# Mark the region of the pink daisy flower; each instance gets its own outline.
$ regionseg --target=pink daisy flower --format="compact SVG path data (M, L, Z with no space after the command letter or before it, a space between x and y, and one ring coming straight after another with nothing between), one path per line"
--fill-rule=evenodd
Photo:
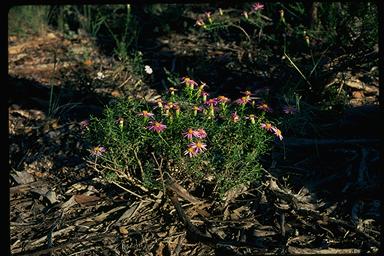
M270 123L261 123L261 127L266 130L269 131L273 131L273 127L274 128Z
M205 149L206 151L206 144L203 143L199 141L195 143L195 142L190 143L188 146L194 149L196 153L196 154L204 151Z
M209 22L212 23L211 12L205 12L205 14Z
M186 85L191 87L193 90L194 86L197 86L198 84L198 83L188 77L184 77L183 76L182 81L181 83L185 83Z
M200 27L204 26L205 24L203 20L202 19L198 19L198 21L197 19L195 24Z
M180 109L180 107L178 103L173 103L172 105L172 109L176 110Z
M224 104L229 102L230 101L229 98L228 98L224 96L218 96L217 99L219 103L223 103Z
M156 100L157 103L157 107L162 108L163 108L163 103L166 103L160 98Z
M201 91L206 87L208 87L208 85L206 83L202 82L200 83L202 84L200 84L198 89Z
M80 124L80 128L83 129L87 129L90 123L91 122L87 119L82 121L78 124Z
M187 147L189 148L184 152L184 155L189 155L189 157L193 157L197 155L195 148L191 147Z
M242 92L244 91L239 92L246 96L250 96L255 95L250 92L252 91L247 90L246 91Z
M164 108L169 109L173 109L176 104L170 101L168 102L164 105Z
M198 115L197 114L197 112L200 112L204 109L201 107L195 106L191 109L193 109L194 116Z
M147 127L148 130L154 131L158 133L162 132L163 131L167 128L167 126L157 121L150 121L150 126Z
M215 98L212 98L207 100L203 103L206 104L208 106L216 106L218 102L219 101Z
M261 3L257 2L252 5L252 10L255 11L256 11L264 9L264 5Z
M240 98L235 101L235 103L239 104L240 105L245 105L250 102L251 99L250 96L244 96Z
M178 89L173 88L175 87L171 87L168 89L171 95L174 95L177 90L178 92Z
M279 128L274 127L272 128L275 135L277 137L281 140L283 140L283 138L281 130L277 129Z
M233 122L237 122L241 119L240 118L237 113L238 112L235 112L231 114L231 119Z
M296 113L297 112L297 108L293 106L288 105L283 107L283 112L286 114L290 114L292 115Z
M180 114L180 106L176 104L175 104L173 108L175 111L177 118Z
M149 112L145 110L143 110L143 111L138 113L139 116L142 116L146 118L153 118L154 114Z
M200 128L196 130L198 131L197 132L196 137L202 139L208 136L207 135L207 134L205 130L201 128Z
M209 95L210 94L204 91L202 91L201 94L203 101L203 102L207 101L207 98Z
M102 155L106 152L106 148L102 146L98 146L94 147L91 151L91 155L98 157Z
M199 134L198 131L196 131L191 128L189 128L186 132L182 133L184 134L182 135L190 140L192 140L193 137L198 137Z
M247 19L249 18L248 13L247 11L243 11L242 15Z
M267 105L269 104L263 103L261 104L257 107L257 108L263 111L268 112L272 112L272 109Z

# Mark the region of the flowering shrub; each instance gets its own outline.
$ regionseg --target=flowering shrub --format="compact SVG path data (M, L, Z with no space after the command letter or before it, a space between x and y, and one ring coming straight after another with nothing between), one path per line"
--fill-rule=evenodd
M204 180L214 182L215 192L221 195L233 187L242 183L256 181L260 174L260 157L267 153L271 146L270 142L274 139L278 142L283 139L282 133L267 117L272 110L266 102L256 100L249 91L243 92L244 96L231 102L229 98L222 95L214 98L208 98L208 94L204 90L205 84L197 82L188 77L183 77L179 82L168 89L166 95L154 102L146 102L141 99L120 99L106 109L103 118L92 118L86 122L87 128L82 130L86 137L94 148L90 157L105 169L106 176L121 180L135 181L149 188L161 186L161 174L167 172L173 177L198 183ZM84 121L81 126L85 126Z

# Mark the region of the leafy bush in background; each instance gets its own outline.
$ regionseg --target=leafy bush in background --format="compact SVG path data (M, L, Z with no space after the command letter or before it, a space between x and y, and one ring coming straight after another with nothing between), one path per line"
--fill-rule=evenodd
M49 6L15 6L10 8L8 14L8 33L11 35L28 36L32 33L33 34L45 32L48 27L49 22L50 18Z

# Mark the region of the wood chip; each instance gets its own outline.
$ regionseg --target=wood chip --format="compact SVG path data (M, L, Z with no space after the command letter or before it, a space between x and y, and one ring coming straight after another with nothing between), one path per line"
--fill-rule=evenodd
M156 248L155 256L163 256L163 251L165 247L164 243L160 242L158 245L157 250Z
M78 203L84 205L90 205L94 204L101 199L100 198L100 197L95 196L91 195L82 194L78 195L75 195L74 200Z
M61 207L64 211L67 210L78 203L76 202L75 198L75 196L74 194L71 198L61 205Z
M241 184L237 186L236 186L225 193L225 199L224 207L225 207L230 203L232 202L238 197L242 194L247 191L249 184Z
M22 172L16 171L15 174L11 174L11 175L16 182L21 185L31 183L35 181L35 180L34 176L29 173L25 171L20 171Z
M139 203L135 202L125 211L117 221L117 222L126 221L124 220L128 221L137 213L138 209L142 207L142 202Z
M124 235L122 236L128 235L129 231L128 230L125 226L120 226L119 229L120 234Z

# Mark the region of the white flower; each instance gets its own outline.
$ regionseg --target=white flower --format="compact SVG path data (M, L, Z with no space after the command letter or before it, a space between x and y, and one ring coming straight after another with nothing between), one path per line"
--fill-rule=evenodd
M102 72L98 72L97 75L97 79L101 79L105 78L105 76Z
M148 65L144 65L146 66L143 68L145 68L145 72L148 74L152 74L153 72L152 68Z

